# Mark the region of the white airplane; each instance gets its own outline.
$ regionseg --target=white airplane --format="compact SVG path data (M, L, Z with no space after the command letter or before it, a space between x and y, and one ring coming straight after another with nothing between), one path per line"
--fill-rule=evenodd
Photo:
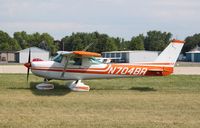
M69 88L74 91L89 91L90 87L81 82L81 80L90 79L119 78L153 76L166 76L172 74L174 66L184 44L184 41L176 40L172 40L172 41L157 58L154 62L150 62L127 64L107 64L99 61L94 57L100 57L101 55L97 53L92 52L80 51L62 51L55 57L54 57L52 61L45 61L38 59L34 59L31 62L30 60L31 53L29 49L29 56L28 63L24 64L28 69L27 74L27 81L29 76L29 70L31 69L32 73L37 76L43 77L45 82L36 86L39 89L52 89L54 86L47 81L54 79L59 80L75 80L69 84Z

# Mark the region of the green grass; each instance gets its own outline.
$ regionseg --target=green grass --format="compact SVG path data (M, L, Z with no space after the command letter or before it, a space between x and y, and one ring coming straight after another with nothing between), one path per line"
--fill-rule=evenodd
M124 79L98 80L83 81L88 85L92 88L90 92L70 92L65 86L63 81L52 81L55 85L55 89L48 91L40 91L35 89L36 84L43 80L30 74L30 84L26 84L26 76L17 74L12 75L10 74L0 74L0 128L5 127L10 128L39 128L43 127L48 128L74 128L78 127L83 128L92 128L96 127L101 128L109 127L114 128L127 128L125 127L134 128L200 128L200 76L180 75L181 76L155 77L133 78Z
M10 63L4 62L6 63L0 63L0 66L5 65L9 66L18 65L24 65L20 63Z

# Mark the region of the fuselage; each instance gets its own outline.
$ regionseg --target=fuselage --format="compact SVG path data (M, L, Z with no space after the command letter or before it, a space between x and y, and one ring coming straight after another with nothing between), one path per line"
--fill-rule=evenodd
M101 55L97 53L92 52L80 51L61 51L50 61L43 61L40 59L35 59L35 61L30 62L31 58L30 51L29 49L29 56L28 61L25 65L28 69L27 77L28 79L29 69L31 69L32 73L38 76L48 79L71 80L97 79L112 78L134 77L153 76L164 76L172 74L174 66L184 44L184 41L177 40L173 40L160 54L153 62L149 62L129 64L109 64L103 63L98 61L95 57L100 57Z
M95 79L116 78L132 77L153 76L164 76L169 75L174 72L173 71L173 64L167 63L145 63L125 64L94 64L86 66L70 67L64 68L64 64L53 61L33 61L30 68L33 74L42 77L49 79L70 80L74 80ZM64 74L64 75L61 74L65 73Z

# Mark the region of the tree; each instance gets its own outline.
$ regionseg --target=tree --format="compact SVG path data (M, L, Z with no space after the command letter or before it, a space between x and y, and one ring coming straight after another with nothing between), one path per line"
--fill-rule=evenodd
M8 50L9 48L9 44L8 43L10 39L10 38L8 34L2 31L0 31L0 48L3 52L3 50Z
M54 43L54 38L50 35L47 33L43 33L41 34L37 32L32 34L28 34L24 31L20 32L15 32L14 34L14 38L21 47L22 48L24 49L30 47L35 46L45 50L47 50L51 52L51 54L55 54L53 53L57 52L58 48L58 44Z
M129 48L128 46L129 50L144 50L144 36L142 34L136 37L133 37L129 43Z
M0 47L1 51L16 51L21 49L21 48L15 39L11 38L6 32L0 31Z
M169 32L153 31L149 31L148 33L147 31L147 36L145 37L144 44L145 49L148 50L155 51L153 50L158 51L162 51L169 43L172 36L173 35Z
M119 50L122 51L130 50L129 47L130 41L125 41L122 37L121 43L120 41L120 46Z
M20 32L15 32L14 34L14 38L20 46L23 50L24 49L28 47L29 47L28 40L29 42L29 35L24 31Z
M39 47L46 50L50 51L52 55L53 54L56 53L58 49L58 44L57 46L54 42L54 38L47 33L43 33L39 36L38 43L39 41L38 47Z
M21 48L17 41L15 39L11 38L10 39L9 45L10 47L9 51L16 51L21 50Z
M96 52L100 52L98 53L105 51L118 50L119 44L119 39L110 37L108 35L104 34L99 34L98 32L95 32L91 33L72 33L72 35L71 36L67 36L62 39L61 42L64 43L65 49L66 50L68 51L81 50L85 49L86 47L92 43L92 44L88 49L88 51ZM61 46L60 47L62 50Z
M190 36L186 37L185 42L186 42L183 47L182 52L184 53L189 51L197 46L197 45L200 46L200 32L199 34L195 34L192 36Z

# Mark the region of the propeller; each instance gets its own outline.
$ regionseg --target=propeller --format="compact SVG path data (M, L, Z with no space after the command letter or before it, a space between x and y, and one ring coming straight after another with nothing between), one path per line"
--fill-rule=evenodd
M28 62L23 65L27 67L27 81L28 83L30 69L31 65L31 49L29 48Z

